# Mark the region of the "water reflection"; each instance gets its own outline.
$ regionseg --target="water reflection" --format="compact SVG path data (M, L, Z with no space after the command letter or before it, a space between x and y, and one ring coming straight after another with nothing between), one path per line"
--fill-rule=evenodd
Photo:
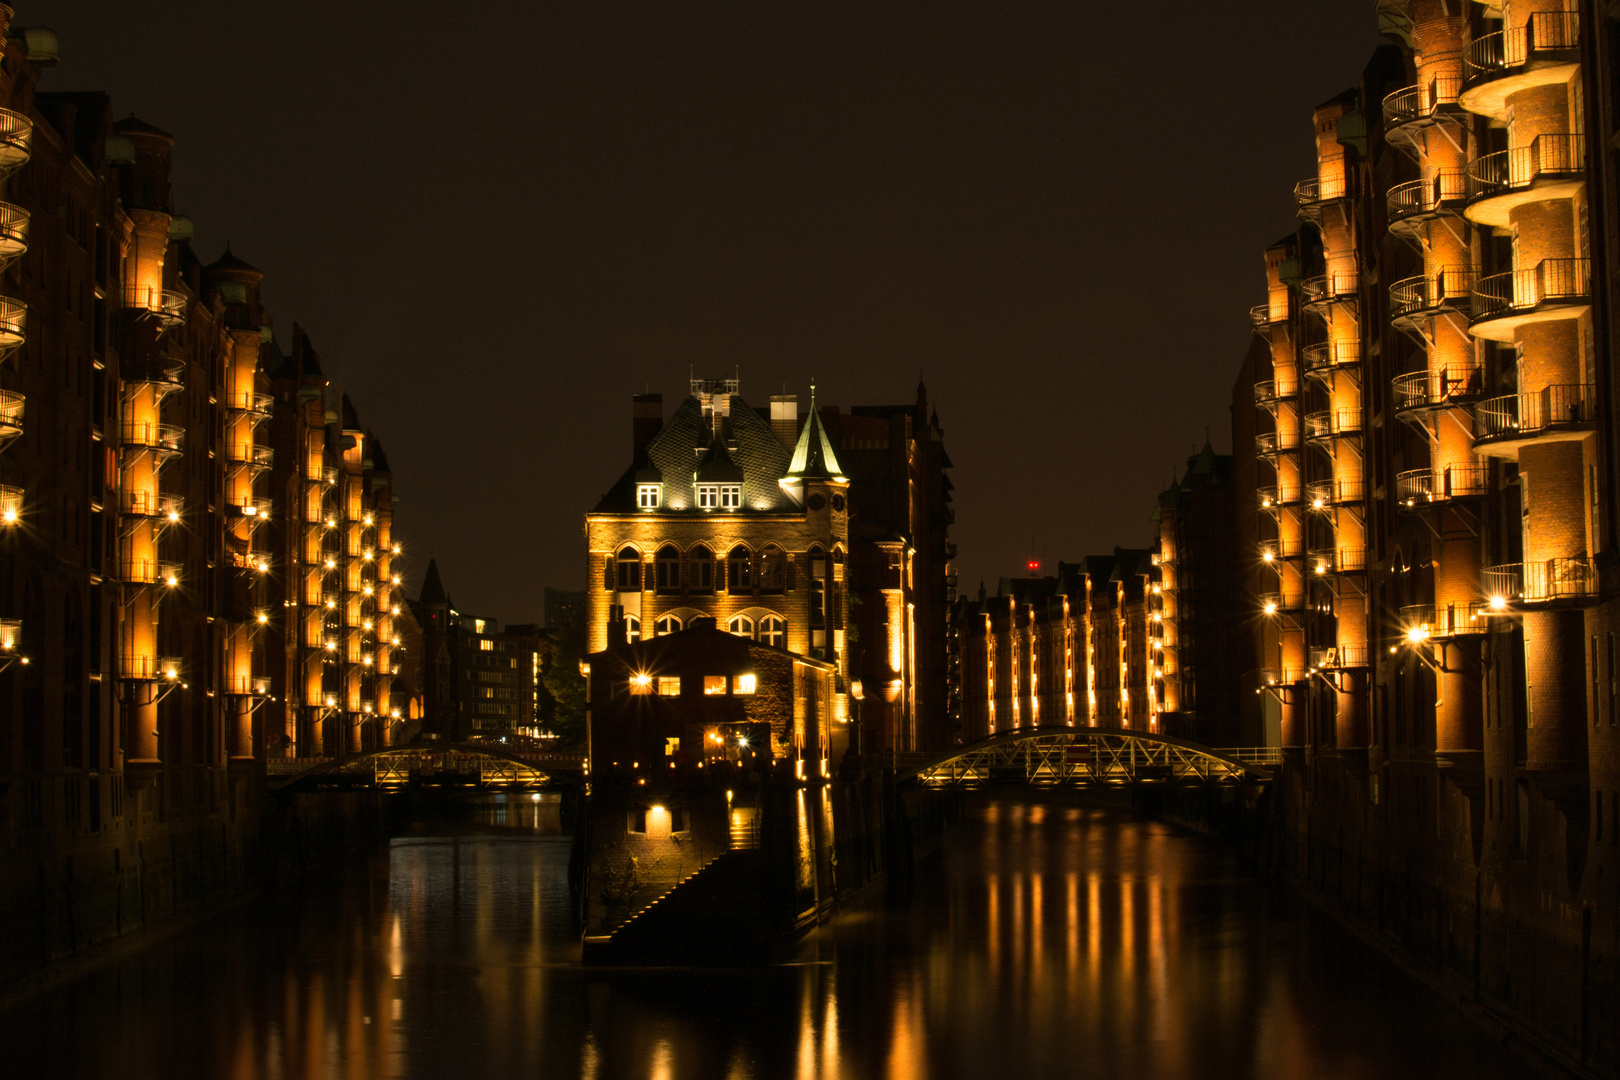
M1405 1072L1504 1078L1517 1072L1446 1007L1280 891L1250 879L1224 850L1163 828L1072 808L989 802L973 811L903 899L847 914L806 947L799 963L762 971L583 973L566 890L567 838L497 836L407 837L334 877L241 910L0 1017L9 1075L295 1078L489 1076L845 1078L1096 1075L1374 1078Z

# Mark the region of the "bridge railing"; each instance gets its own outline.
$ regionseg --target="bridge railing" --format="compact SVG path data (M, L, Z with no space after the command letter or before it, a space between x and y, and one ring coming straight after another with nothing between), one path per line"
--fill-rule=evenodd
M1270 767L1280 763L1280 752L1274 748L1239 748L1230 753L1172 737L1126 729L1050 728L1005 732L916 767L909 773L925 784L937 786L970 785L991 782L1024 783L1037 786L1068 784L1118 784L1174 780L1229 782L1268 777Z

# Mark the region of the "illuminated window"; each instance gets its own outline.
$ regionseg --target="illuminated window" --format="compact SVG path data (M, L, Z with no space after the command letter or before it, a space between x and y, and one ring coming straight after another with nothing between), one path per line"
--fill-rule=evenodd
M474 619L474 627L475 633L481 634L485 633L486 621L479 619Z
M758 565L757 580L762 591L771 592L781 592L785 586L785 556L781 549L774 545L768 545L760 554Z
M638 507L645 510L658 508L660 501L660 486L656 484L637 485L637 503Z
M683 628L682 620L675 616L664 616L655 621L655 633L660 636L677 632Z
M735 676L735 694L754 694L756 689L756 676L752 672Z
M697 489L697 504L700 509L715 509L719 504L719 485L713 484L698 484Z
M751 561L752 555L747 547L740 545L731 550L727 557L728 590L734 592L752 590L753 580Z
M785 648L785 623L783 619L773 616L769 616L759 620L757 639L760 643L780 648Z
M672 545L665 545L657 551L655 558L655 579L657 591L665 593L678 591L680 584L680 551Z
M618 552L616 560L616 581L618 591L641 591L641 555L635 548L627 547Z
M724 695L726 691L727 678L723 675L709 675L704 677L704 695Z
M659 696L679 696L681 692L681 679L677 676L663 676L657 678L657 687Z
M737 484L720 485L720 502L723 509L736 509L741 507L741 485Z
M731 634L746 638L753 638L754 624L752 619L746 616L735 616L728 623L728 630Z
M627 641L633 643L641 641L641 620L635 616L629 616L626 621L626 627Z
M494 651L495 647L495 642L487 638L479 640L479 645L480 651Z
M634 695L647 695L653 692L654 679L646 673L635 673L629 680L630 693Z

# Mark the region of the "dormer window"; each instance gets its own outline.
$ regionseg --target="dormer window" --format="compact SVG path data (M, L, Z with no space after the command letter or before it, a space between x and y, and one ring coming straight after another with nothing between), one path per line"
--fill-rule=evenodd
M699 509L710 510L717 508L719 504L720 485L714 484L697 484L697 504Z
M719 491L721 508L731 510L739 509L741 504L741 484L721 484Z
M637 484L637 505L639 509L644 510L658 509L660 503L660 484Z

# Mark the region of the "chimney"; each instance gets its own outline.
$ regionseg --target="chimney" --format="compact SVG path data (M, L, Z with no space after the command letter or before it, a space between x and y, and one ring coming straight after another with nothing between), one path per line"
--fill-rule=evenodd
M791 449L796 445L799 433L798 426L798 410L796 393L771 396L771 425L773 430L787 447Z
M663 397L661 393L649 393L633 396L633 453L638 454L651 442L661 429L663 422Z

